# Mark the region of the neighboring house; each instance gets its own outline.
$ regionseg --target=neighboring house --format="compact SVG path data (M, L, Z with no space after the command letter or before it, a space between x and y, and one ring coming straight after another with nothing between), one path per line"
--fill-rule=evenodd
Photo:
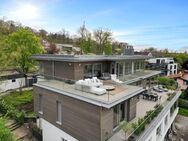
M175 63L173 58L169 57L164 57L166 58L151 58L147 60L148 64L147 62L146 68L156 70L162 70L164 75L170 76L169 75L177 74L178 67L177 63Z
M80 48L78 47L76 47L70 44L56 44L56 46L59 50L60 48L60 54L79 54L80 50Z
M183 90L187 89L188 85L188 72L184 70L185 71L182 71L179 73L175 75L169 75L169 78L172 78L176 80L176 81L179 85L182 91L185 91Z
M25 75L15 70L3 70L2 72L1 70L0 79L0 92L5 92L11 90L17 89L21 87L31 87L35 82L36 84L37 80L36 74L29 74Z
M34 109L38 116L37 124L42 130L43 140L46 141L97 141L120 141L125 135L123 131L120 129L122 122L134 122L132 121L144 116L148 110L152 110L157 103L164 102L165 104L163 109L155 119L151 122L140 136L135 136L133 137L141 141L161 141L168 137L172 127L172 124L178 112L177 102L179 95L179 91L171 100L167 100L167 95L163 93L161 96L162 98L156 102L144 100L141 95L146 92L145 88L149 88L154 84L154 80L162 73L158 71L145 70L145 59L148 59L148 56L132 55L113 55L109 56L105 55L79 55L75 56L71 55L36 55L32 57L40 62L40 77L34 87Z
M10 90L17 89L21 87L24 87L25 85L25 77L24 75L19 73L18 71L14 70L8 70L6 71L1 71L0 78L0 92L4 92Z

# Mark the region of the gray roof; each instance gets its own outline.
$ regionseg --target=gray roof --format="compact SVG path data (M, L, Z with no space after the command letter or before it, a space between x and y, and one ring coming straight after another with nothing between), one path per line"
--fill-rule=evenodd
M76 62L80 62L97 61L111 61L128 60L138 60L142 59L143 60L148 59L151 57L144 55L61 55L55 54L57 55L51 54L40 54L38 55L33 55L32 58L38 60L50 60L59 61Z

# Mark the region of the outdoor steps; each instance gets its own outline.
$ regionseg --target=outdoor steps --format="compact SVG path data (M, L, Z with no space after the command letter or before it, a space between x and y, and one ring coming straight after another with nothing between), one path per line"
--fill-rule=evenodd
M17 123L13 125L10 129L12 131L13 131L20 127L21 125Z
M13 131L20 127L21 125L15 121L11 120L10 120L8 124L5 125L11 130L9 131Z

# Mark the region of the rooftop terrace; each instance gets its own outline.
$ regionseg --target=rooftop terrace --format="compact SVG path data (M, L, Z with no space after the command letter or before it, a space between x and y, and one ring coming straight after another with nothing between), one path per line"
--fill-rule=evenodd
M75 88L75 84L68 84L62 81L43 79L45 80L40 81L36 84L34 85L54 91L58 93L72 97L100 106L104 107L109 108L115 105L120 102L132 97L146 90L142 88L142 87L126 85L124 84L111 83L108 81L103 81L103 84L106 85L111 85L115 86L115 89L105 93L107 94L100 95L96 95L92 93L85 92L80 90L76 90Z

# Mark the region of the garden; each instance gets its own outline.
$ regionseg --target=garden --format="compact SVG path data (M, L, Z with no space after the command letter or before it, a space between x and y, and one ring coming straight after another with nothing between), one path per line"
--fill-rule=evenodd
M33 110L33 99L32 90L28 90L26 91L22 91L21 93L16 91L4 96L0 97L0 113L4 115L5 117L9 117L14 119L16 121L21 124L24 122L25 117L26 117L33 114L34 117Z

